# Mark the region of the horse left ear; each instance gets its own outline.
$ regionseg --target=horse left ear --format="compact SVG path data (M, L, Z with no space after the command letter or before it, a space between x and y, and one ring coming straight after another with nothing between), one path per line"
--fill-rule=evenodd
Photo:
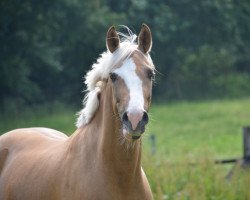
M106 44L108 49L112 54L118 47L119 49L120 41L119 37L116 31L114 26L111 26L108 31L107 33L106 40Z
M151 49L152 45L152 37L150 29L146 24L142 24L141 30L138 37L138 46L140 50L144 53L148 53Z

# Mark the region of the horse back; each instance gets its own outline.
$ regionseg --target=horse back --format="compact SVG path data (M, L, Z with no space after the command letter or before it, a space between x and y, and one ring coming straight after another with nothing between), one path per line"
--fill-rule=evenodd
M17 129L0 136L0 199L51 199L44 196L44 195L54 193L58 190L54 186L56 180L52 180L53 175L52 172L55 172L62 157L62 151L64 143L68 137L59 131L45 128L28 128L26 129ZM47 192L38 192L40 189ZM40 187L36 188L38 184ZM49 195L55 197L56 195Z
M0 151L0 175L1 177L1 173L6 159L9 151L7 150L9 149L5 148L1 150Z

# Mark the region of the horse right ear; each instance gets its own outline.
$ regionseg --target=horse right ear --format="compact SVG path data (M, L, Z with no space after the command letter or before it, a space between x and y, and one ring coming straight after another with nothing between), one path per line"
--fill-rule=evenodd
M116 31L114 26L111 26L108 31L107 33L106 40L106 45L108 50L112 53L118 48L119 48L120 42L119 36L118 35Z

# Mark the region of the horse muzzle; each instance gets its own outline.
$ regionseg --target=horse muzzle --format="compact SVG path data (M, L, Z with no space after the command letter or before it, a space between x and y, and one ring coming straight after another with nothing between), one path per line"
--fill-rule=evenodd
M144 111L140 112L136 111L138 112L124 112L123 116L122 117L123 128L129 133L132 135L132 139L134 139L135 140L140 138L141 136L145 131L145 127L148 122L148 116L147 112Z

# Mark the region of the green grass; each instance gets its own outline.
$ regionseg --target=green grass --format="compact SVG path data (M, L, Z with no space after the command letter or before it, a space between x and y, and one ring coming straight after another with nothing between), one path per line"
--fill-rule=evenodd
M237 158L242 156L242 127L246 125L250 125L250 99L243 99L241 100L229 100L197 102L184 102L172 103L161 105L153 105L150 112L150 123L145 134L143 141L143 166L150 182L155 199L183 200L250 200L250 191L248 190L250 183L250 171L243 170L239 167L235 167L234 174L231 180L226 180L225 177L233 165L215 165L213 160L227 158ZM60 108L39 108L30 110L12 117L0 117L0 133L19 127L41 126L53 128L71 134L74 130L75 112L60 105ZM156 137L156 153L152 156L150 137L153 133Z
M75 129L75 127L76 111L73 110L64 105L57 104L57 105L44 106L26 109L25 111L21 111L14 113L16 114L9 113L11 114L6 114L3 116L0 115L0 135L6 132L17 128L36 127L46 127L58 130L63 132L68 135L72 134Z
M185 102L168 105L154 105L151 110L150 114L152 119L149 126L148 131L149 134L156 134L157 140L158 154L164 156L166 159L171 160L182 159L183 156L192 158L193 156L198 157L203 157L204 152L217 158L241 156L242 150L242 127L250 124L250 99L244 99L246 100L217 101L193 103L189 103Z
M147 131L148 135L154 134L156 137L156 154L150 156L150 143L149 139L144 140L145 145L143 157L143 166L149 178L155 199L184 200L250 200L250 191L247 189L250 184L250 171L245 171L238 167L234 170L234 174L231 180L224 179L233 165L214 165L214 159L239 158L242 156L242 127L250 124L250 99L242 100L231 100L200 102L191 103L189 102L182 102L165 105L154 105L151 110L151 121Z

